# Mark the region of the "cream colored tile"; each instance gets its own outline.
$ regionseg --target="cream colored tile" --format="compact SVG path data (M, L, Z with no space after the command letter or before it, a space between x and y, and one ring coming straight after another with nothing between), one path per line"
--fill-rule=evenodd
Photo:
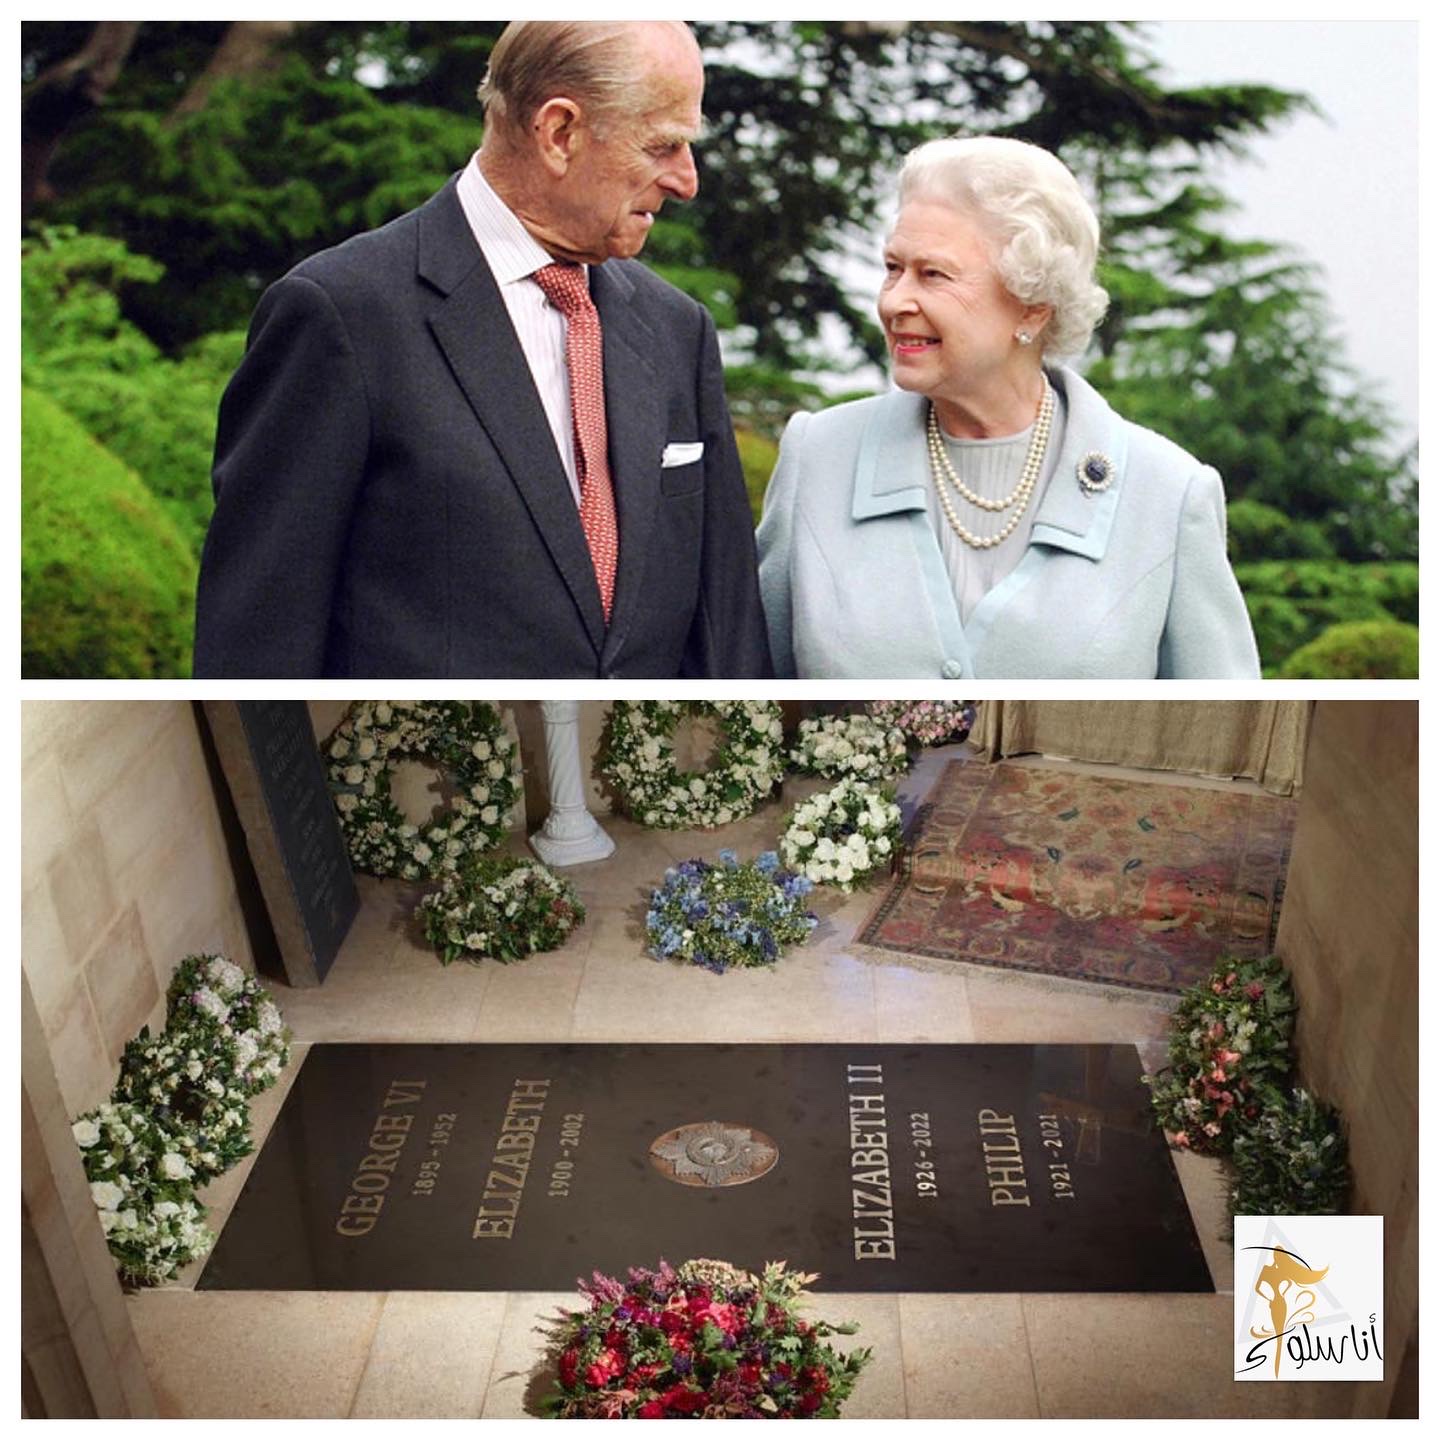
M975 1036L985 1042L1072 1043L1135 1043L1165 1036L1176 997L1150 996L1138 992L1035 975L1007 974L977 965L959 965L964 972Z
M852 1354L856 1349L870 1348L873 1352L841 1414L846 1419L899 1419L907 1415L905 1380L903 1371L899 1298L893 1295L829 1293L814 1295L801 1312L813 1320L823 1320L833 1324L854 1323L860 1327L855 1335L836 1335L825 1341L842 1354Z
M368 1292L317 1292L193 1291L171 1288L129 1296L130 1314L152 1378L160 1413L167 1418L341 1418L350 1412L386 1297Z
M488 960L481 965L488 975L477 1022L469 1038L477 1042L521 1043L571 1039L575 1004L590 947L582 926L561 949L535 955L504 965Z
M96 943L84 972L107 1052L117 1064L125 1046L147 1024L155 1032L164 1025L164 1003L136 906L132 903L118 916Z
M1022 1298L1043 1417L1198 1418L1316 1416L1349 1414L1344 1385L1307 1383L1268 1385L1233 1380L1233 1299L1227 1295L1035 1295Z
M494 1352L481 1418L487 1420L521 1419L536 1414L539 1400L548 1390L556 1375L547 1354L547 1338L543 1328L562 1307L567 1310L579 1309L584 1302L579 1294L555 1292L512 1292L507 1299L498 1343Z
M23 767L21 778L22 847L21 854L22 885L28 888L39 881L53 861L63 855L74 827L74 821L61 778L59 760L52 754L43 754ZM31 707L27 704L21 710L28 715Z
M479 1418L507 1304L504 1293L453 1293L403 1292L388 1295L350 1415L354 1418Z
M23 892L21 914L22 962L39 1012L44 1015L63 1002L64 993L78 973L57 914L50 888L43 875Z
M1012 1295L905 1295L898 1298L908 1415L912 1418L1031 1418L1040 1414L1020 1298Z
M46 875L70 959L77 964L84 960L115 915L117 904L100 835L95 826L89 826L72 835L64 850L49 863Z
M136 767L143 765L148 755L169 749L196 724L188 701L95 701L71 705L57 728L54 751L60 763L63 785L74 815L85 816Z
M873 966L879 1040L883 1043L929 1042L936 1043L967 1043L977 1039L969 1002L966 979L963 975L909 968L900 963Z
M42 1015L55 1073L67 1112L73 1118L105 1100L113 1087L117 1071L116 1063L106 1050L86 987L78 974L61 993L58 1002L50 1013Z

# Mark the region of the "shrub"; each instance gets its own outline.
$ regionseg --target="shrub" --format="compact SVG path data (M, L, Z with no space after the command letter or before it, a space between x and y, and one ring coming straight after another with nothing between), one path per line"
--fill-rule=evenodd
M1246 601L1266 674L1274 674L1292 652L1315 639L1329 626L1352 621L1395 620L1418 625L1419 591L1418 565L1412 562L1354 564L1337 560L1299 560L1236 564L1235 572Z
M1339 624L1331 627L1319 637L1292 653L1280 668L1280 677L1291 679L1414 679L1419 675L1419 630L1415 626L1387 620Z
M757 526L762 512L764 496L778 456L778 445L766 437L752 430L736 427L735 435L753 519Z
M1349 1185L1347 1148L1335 1110L1298 1087L1266 1108L1254 1126L1236 1136L1233 1154L1235 1181L1232 1197L1232 1213L1242 1215L1316 1215L1344 1213Z
M190 670L196 564L184 537L139 479L48 397L22 390L22 675L28 678L186 678Z

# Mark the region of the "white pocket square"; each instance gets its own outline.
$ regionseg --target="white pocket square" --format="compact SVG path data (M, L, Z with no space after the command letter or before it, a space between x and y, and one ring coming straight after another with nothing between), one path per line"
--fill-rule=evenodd
M662 468L670 468L691 464L701 459L705 448L703 442L669 443L663 449L661 462Z

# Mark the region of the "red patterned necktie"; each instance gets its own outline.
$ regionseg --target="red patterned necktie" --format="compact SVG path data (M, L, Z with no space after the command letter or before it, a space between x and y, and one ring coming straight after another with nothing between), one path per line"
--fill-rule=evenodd
M618 528L612 482L608 464L608 439L605 407L601 324L590 295L584 268L575 263L553 263L535 271L533 277L551 303L566 316L566 353L581 496L579 514L591 554L607 624L611 613L618 556Z

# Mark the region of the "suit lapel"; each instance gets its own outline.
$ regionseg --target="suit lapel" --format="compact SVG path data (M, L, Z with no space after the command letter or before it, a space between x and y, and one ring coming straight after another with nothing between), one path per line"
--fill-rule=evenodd
M440 293L427 321L462 392L508 470L576 606L598 655L605 637L605 624L593 565L573 497L527 363L497 285L464 218L452 181L420 214L417 266L418 277Z
M616 654L643 600L641 589L660 493L660 460L666 437L660 402L661 382L654 368L655 343L652 332L635 310L633 281L614 262L590 268L591 293L602 324L609 461L616 500L620 542L614 604L602 664Z

